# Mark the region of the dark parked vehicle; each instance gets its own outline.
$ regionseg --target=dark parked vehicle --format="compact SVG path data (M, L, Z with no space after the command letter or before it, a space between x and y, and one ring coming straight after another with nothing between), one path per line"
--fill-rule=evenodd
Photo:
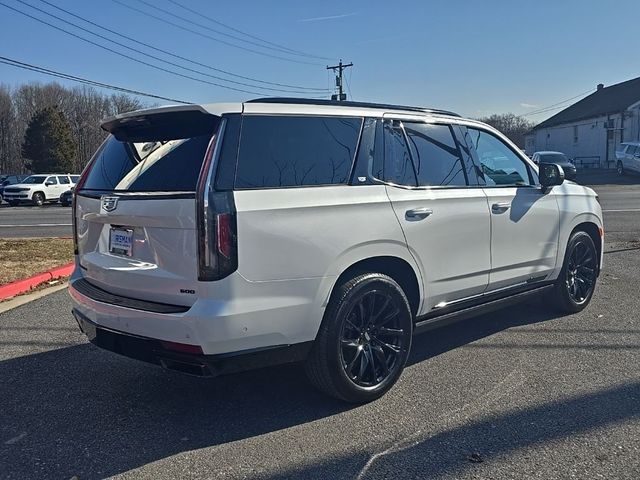
M545 163L554 163L561 166L565 175L565 179L573 181L577 181L577 171L575 166L571 161L564 153L555 151L541 151L533 153L532 159L536 164Z
M4 187L10 185L20 183L30 175L24 174L18 174L14 175L0 175L0 203L2 203L3 197Z
M60 202L62 206L69 207L71 206L72 202L73 190L73 186L72 188L62 193L60 197Z

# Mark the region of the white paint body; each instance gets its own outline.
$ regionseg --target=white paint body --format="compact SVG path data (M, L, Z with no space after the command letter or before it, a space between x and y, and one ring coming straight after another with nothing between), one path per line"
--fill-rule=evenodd
M420 293L419 315L428 313L438 304L447 303L525 282L532 278L557 279L569 236L577 224L588 221L602 229L602 214L594 190L568 182L545 191L536 186L505 188L426 188L410 189L389 185L350 185L234 191L238 239L238 270L220 281L204 282L197 281L196 208L194 199L122 201L114 212L101 211L100 200L78 196L76 215L79 251L69 290L77 309L92 322L111 329L155 339L200 345L205 354L217 354L312 341L316 336L330 295L340 274L359 261L378 256L396 257L408 263L417 275ZM73 282L81 278L111 293L142 300L191 306L187 312L179 314L159 314L98 302L73 289ZM378 109L305 105L245 104L243 113L336 115L381 117L395 113ZM108 253L109 228L113 223L134 228L134 255L129 259ZM438 116L439 121L485 128L517 150L503 135L483 124L455 117ZM211 114L242 111L242 104L204 106ZM433 213L418 221L409 221L404 212L417 208L427 208ZM492 213L491 204L505 201L511 206L504 212ZM536 172L537 168L525 155L520 156ZM195 294L180 294L180 289L195 289ZM430 122L434 114L416 115Z

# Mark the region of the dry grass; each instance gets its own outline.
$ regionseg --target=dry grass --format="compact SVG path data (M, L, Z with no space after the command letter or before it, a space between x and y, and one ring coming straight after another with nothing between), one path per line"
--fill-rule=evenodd
M27 277L73 261L73 239L43 238L44 239L0 239L0 285Z

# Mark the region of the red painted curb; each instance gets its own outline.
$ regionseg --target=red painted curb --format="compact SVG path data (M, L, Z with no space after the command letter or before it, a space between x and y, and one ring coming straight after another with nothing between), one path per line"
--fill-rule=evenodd
M54 268L48 271L40 273L25 279L15 281L5 285L0 286L0 300L4 300L22 293L27 292L33 288L45 282L58 278L67 277L71 275L75 265L73 262L69 264Z

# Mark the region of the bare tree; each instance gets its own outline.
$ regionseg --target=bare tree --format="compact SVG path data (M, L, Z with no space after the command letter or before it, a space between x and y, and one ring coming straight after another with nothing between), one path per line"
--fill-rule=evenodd
M13 89L5 85L0 85L0 173L11 172L21 173L26 171L26 164L20 152L27 126L36 113L48 107L55 107L62 112L70 125L74 147L71 162L76 173L81 171L107 135L100 127L101 121L107 117L148 106L136 98L123 94L105 95L93 88L87 86L68 88L56 83L31 83L21 85Z
M525 134L531 130L535 124L521 116L516 115L512 113L507 113L503 114L497 114L477 119L492 126L503 133L519 147L524 148L525 138Z

